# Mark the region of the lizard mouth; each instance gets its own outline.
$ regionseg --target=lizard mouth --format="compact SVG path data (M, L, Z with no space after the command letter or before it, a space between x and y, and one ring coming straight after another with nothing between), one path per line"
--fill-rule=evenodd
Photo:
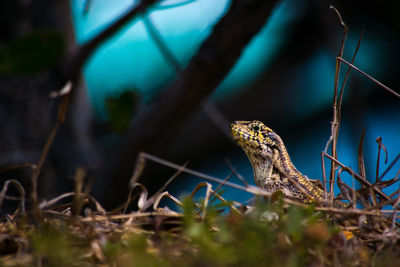
M237 142L242 141L242 137L238 135L233 134L232 139L233 137L233 140Z

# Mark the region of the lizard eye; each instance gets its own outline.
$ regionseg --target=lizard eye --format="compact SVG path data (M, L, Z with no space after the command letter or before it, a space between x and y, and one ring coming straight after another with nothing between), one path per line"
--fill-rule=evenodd
M256 132L260 131L260 126L257 125L253 125L252 128L252 130Z

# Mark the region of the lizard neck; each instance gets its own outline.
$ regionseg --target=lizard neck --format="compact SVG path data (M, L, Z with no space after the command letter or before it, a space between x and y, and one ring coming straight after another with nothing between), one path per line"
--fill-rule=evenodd
M260 155L251 153L252 152L248 152L246 153L252 166L254 180L257 186L267 189L271 189L271 187L273 183L272 176L273 168L273 164L271 160L267 157L264 157Z
M297 199L303 201L311 201L310 196L313 200L318 200L323 198L323 191L315 185L305 176L295 168L289 156L286 148L279 136L275 136L275 145L272 147L267 147L260 153L251 153L254 151L247 151L246 153L253 167L254 180L257 185L269 191L274 192L280 189L288 198ZM304 194L308 194L310 197L308 197Z
M279 136L276 136L276 142L275 147L271 150L273 150L273 162L275 167L281 172L285 175L289 175L295 177L303 176L303 174L296 169L291 160L288 153L286 148L282 140Z
M279 171L282 176L281 179L289 178L291 180L296 184L296 189L293 191L299 194L296 194L308 202L309 198L304 198L304 194L298 191L304 191L315 200L319 200L323 199L324 195L323 190L314 184L304 175L296 169L291 160L284 144L279 135L276 140L276 148L274 148L273 158L274 158L273 164Z

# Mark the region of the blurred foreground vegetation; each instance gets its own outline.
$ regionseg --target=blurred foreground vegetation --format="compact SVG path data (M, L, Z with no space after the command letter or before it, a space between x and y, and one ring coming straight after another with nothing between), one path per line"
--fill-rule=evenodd
M40 222L30 213L22 214L20 209L13 214L4 217L0 226L0 257L1 266L167 266L369 266L400 266L399 231L397 226L389 232L390 223L381 229L372 226L371 222L380 222L381 227L388 219L383 216L363 216L347 213L342 214L319 211L312 205L302 207L285 203L279 194L274 194L270 202L257 197L254 206L236 208L233 202L219 201L213 196L207 201L201 200L197 203L187 196L183 201L180 213L172 211L167 207L157 208L152 211L138 211L126 214L120 213L104 213L97 202L97 210L86 203L80 215L73 215L71 211L74 203L60 205L44 210ZM374 217L373 221L366 218Z

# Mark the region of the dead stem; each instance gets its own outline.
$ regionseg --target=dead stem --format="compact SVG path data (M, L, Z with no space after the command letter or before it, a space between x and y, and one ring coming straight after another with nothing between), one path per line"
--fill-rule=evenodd
M385 152L386 157L385 158L385 164L387 164L388 158L388 154L386 148L382 143L382 137L379 137L375 139L378 144L377 163L376 168L376 182L378 182L379 178L377 177L379 177L380 153L380 152L382 148Z
M8 179L10 180L6 180L0 193L0 207L1 209L4 200L7 199L6 193L7 193L9 185L14 185L15 189L16 188L20 195L19 202L20 200L21 213L24 214L25 214L25 191L23 187L20 182L14 179Z
M360 69L351 63L347 61L341 56L340 56L336 58L346 64L360 73L365 76L376 84L383 88L398 98L400 98L400 94L399 94L382 83L377 80Z
M66 94L68 95L64 95L61 103L58 109L57 120L47 139L39 160L32 174L31 183L32 181L32 191L31 195L33 208L33 213L36 220L40 224L42 220L42 215L39 206L37 190L38 190L38 179L43 165L46 159L51 146L53 143L56 135L60 126L65 120L66 113L67 111L70 98L70 94Z
M183 168L181 167L183 166L168 161L149 154L144 152L139 153L139 157L143 157L150 160L169 167L176 169L180 169L182 168L182 172L184 172L198 177L207 180L218 183L223 183L223 180L212 176L208 175L202 173L188 168ZM224 184L233 188L237 189L251 193L260 195L271 196L271 194L264 190L255 186L249 185L245 187L240 185L235 184L227 181Z
M228 160L230 159L225 159L225 161L228 166L232 172L244 185L246 188L249 185L245 178L238 172L237 172L236 168L234 168L230 161Z
M333 158L337 159L337 140L339 131L340 123L340 109L341 105L340 100L338 104L338 88L340 72L341 62L338 60L336 60L335 76L334 89L334 93L332 109L333 109L333 120L331 124L331 134L329 139L325 147L326 151L324 151L326 154L330 143L331 145L331 153ZM343 33L339 55L339 56L343 56L343 54L348 32L348 26L344 22L341 17L340 13L338 11L335 7L331 5L330 8L335 12L338 17L343 28ZM330 194L329 204L333 207L334 190L334 186L335 174L336 166L334 161L331 161L331 166L329 180L330 186L329 190Z
M373 190L387 200L390 200L390 198L378 188L375 187L375 186L355 172L350 168L346 166L328 154L323 154L327 157L333 161L335 161L335 163L339 165L346 171L353 176L362 184L373 189Z
M400 194L399 194L396 201L393 205L393 209L394 213L393 212L392 219L391 230L390 230L392 234L394 231L394 229L396 221L398 207L400 203ZM399 188L400 190L400 186L399 184Z
M383 178L394 165L400 158L400 152L396 157L386 169L380 176L379 179L379 181Z
M230 173L223 181L223 183L220 183L217 187L212 193L210 196L210 199L214 194L214 193L219 191L225 183L227 181L232 177L232 173Z

